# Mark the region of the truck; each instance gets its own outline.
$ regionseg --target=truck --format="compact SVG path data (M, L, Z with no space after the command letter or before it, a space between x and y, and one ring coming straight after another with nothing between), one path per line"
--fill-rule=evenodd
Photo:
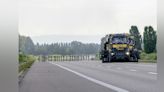
M136 47L135 45L136 45L134 40L134 36L131 35L127 33L122 33L118 34L109 34L104 37L102 37L101 42L100 54L100 58L102 61L102 63L116 61L129 61L138 62L138 59L140 59L139 51Z

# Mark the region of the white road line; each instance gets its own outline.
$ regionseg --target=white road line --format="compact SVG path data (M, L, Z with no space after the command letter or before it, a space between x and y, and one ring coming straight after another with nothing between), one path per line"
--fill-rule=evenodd
M68 71L73 73L88 80L100 85L108 88L118 92L130 92L126 90L112 85L106 83L93 78L92 78L80 73L70 69L61 65L53 63L50 63L57 66Z
M152 72L147 72L150 74L156 75L158 73Z
M132 69L129 71L134 71L132 72L138 71L133 69Z

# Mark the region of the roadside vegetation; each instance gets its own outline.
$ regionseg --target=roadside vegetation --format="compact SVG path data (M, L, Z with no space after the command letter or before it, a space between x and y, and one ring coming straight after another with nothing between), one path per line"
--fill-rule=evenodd
M31 67L31 65L35 62L36 58L35 56L31 55L19 54L19 72L22 72Z
M68 43L60 42L60 43L42 44L36 43L38 44L34 44L31 38L30 37L20 36L19 34L19 50L25 54L40 55L55 55L53 54L62 55L83 55L94 54L98 52L100 47L100 45L95 43L83 43L78 41L66 42Z
M156 63L157 61L157 53L156 52L150 53L141 52L140 57L140 59L141 57L140 62L145 62L150 63L148 62L152 63Z
M150 53L148 54L144 52L143 52L139 55L141 56L141 60L157 60L157 53Z
M157 40L157 36L156 32L153 28L152 26L146 26L144 27L143 38L141 35L137 27L138 26L131 26L131 30L130 28L129 32L133 37L134 35L134 39L137 45L136 46L137 49L141 51L142 51L140 55L140 62L151 62L149 63L155 62L153 63L157 62L157 53L156 48Z
M84 43L77 41L73 41L69 43L62 43L42 44L36 43L38 44L34 44L31 38L29 37L19 35L19 51L25 54L19 54L19 64L21 65L19 71L25 70L27 68L31 66L31 64L35 61L34 56L30 56L33 55L41 55L45 56L50 55L57 55L61 56L74 55L96 55L96 56L95 60L99 60L100 44L90 43ZM134 40L136 44L135 47L136 48L141 51L142 51L140 55L141 59L140 60L144 62L156 62L157 58L156 43L157 45L157 37L156 30L154 30L152 26L145 26L144 31L145 32L141 33L140 32L137 27L138 26L132 25L129 31L129 34L134 37Z

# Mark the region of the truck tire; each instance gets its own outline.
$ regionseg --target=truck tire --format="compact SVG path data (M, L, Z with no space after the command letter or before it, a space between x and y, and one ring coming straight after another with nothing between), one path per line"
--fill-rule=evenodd
M102 59L102 63L105 63L104 59Z
M111 58L110 54L108 54L106 60L107 63L111 62Z
M108 60L109 63L113 62L112 61L111 57L109 57Z
M135 56L135 61L133 62L138 62L138 58L136 57Z
M138 57L135 55L133 58L133 62L138 62Z
M102 63L106 63L107 61L106 57L105 59L104 57L102 60Z

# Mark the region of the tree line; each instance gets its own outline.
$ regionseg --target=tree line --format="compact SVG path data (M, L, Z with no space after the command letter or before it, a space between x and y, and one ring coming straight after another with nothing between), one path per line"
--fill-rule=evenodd
M19 52L21 52L25 54L42 55L76 55L82 55L95 54L99 53L100 47L100 45L99 44L91 43L84 43L77 41L73 41L69 43L61 43L43 44L38 44L40 43L34 44L31 38L19 35ZM152 26L145 26L142 38L141 34L138 29L137 26L131 26L129 32L134 38L136 44L136 48L145 52L146 53L151 53L156 52L157 36L156 31L154 30Z
M156 52L157 37L156 31L154 30L152 26L145 26L143 34L143 37L141 37L141 35L137 27L138 26L131 26L131 30L130 28L129 32L133 37L134 35L134 39L136 43L136 48L140 49L138 50L143 50L144 52L149 54L150 53Z
M25 54L42 55L84 55L95 54L99 52L100 45L99 44L91 43L84 43L77 41L73 41L69 43L60 43L44 44L38 44L40 43L34 44L31 38L30 37L20 36L19 37L19 51Z

